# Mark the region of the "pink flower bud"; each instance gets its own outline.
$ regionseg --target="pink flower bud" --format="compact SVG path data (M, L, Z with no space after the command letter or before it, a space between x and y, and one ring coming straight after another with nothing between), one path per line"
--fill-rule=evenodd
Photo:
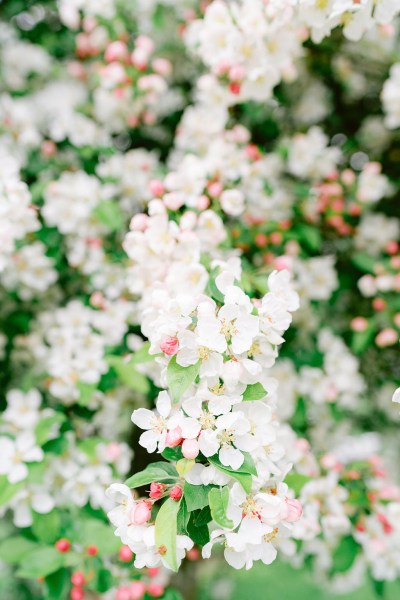
M173 211L177 210L182 207L182 206L184 202L182 196L176 193L172 192L167 194L163 198L165 206L170 210L174 210Z
M302 508L301 504L298 500L294 499L290 499L286 498L286 503L288 510L288 514L286 518L286 521L290 522L294 522L300 519L300 518L302 514Z
M70 596L71 600L83 600L84 596L84 592L82 588L80 587L74 587L71 589Z
M275 245L277 245L281 243L282 241L282 234L279 232L272 232L270 236L271 243Z
M147 593L151 596L155 598L158 598L164 595L164 587L160 584L152 582L148 585L147 589Z
M179 342L177 338L169 336L169 337L165 338L161 343L160 341L160 349L168 356L173 356L178 353L179 347Z
M55 143L51 140L44 140L42 143L41 147L41 151L44 157L51 157L55 155L57 152L57 147Z
M150 519L151 513L151 503L145 500L141 500L136 502L133 507L131 511L130 518L131 522L136 525L141 525L145 523Z
M261 154L258 148L255 144L248 144L246 147L246 156L251 160L255 161L260 159L261 158Z
M176 485L170 490L170 494L169 495L172 500L179 501L181 498L183 494L183 491L181 487L177 485Z
M231 93L235 95L239 95L241 90L241 84L238 82L233 82L229 84L229 90Z
M141 49L147 53L147 54L151 54L153 52L154 48L154 43L152 39L147 36L143 35L141 35L136 38L135 43L136 47Z
M129 55L127 47L124 42L118 40L110 43L107 48L105 52L105 61L110 62L117 60L126 60Z
M122 562L131 562L133 558L133 553L129 547L125 545L119 549L119 557Z
M136 231L143 231L147 228L148 224L148 219L149 219L148 215L147 215L143 213L137 213L131 220L130 225L130 229Z
M208 197L204 195L202 195L198 197L196 201L196 208L201 211L204 210L205 210L209 207L210 203L210 201Z
M260 233L255 236L255 242L257 246L261 248L261 247L266 246L268 242L268 238L265 234L261 233Z
M148 568L147 572L149 576L150 577L152 578L157 576L159 574L160 570L158 567L151 567L153 568Z
M388 519L384 514L378 512L377 517L381 524L383 528L385 534L389 535L389 534L393 533L394 529Z
M293 262L291 257L286 255L281 255L283 256L276 257L274 263L275 268L279 271L288 269L289 270L290 270L292 266L292 262Z
M150 192L156 197L161 197L164 193L164 186L162 182L162 181L155 179L150 181L149 186Z
M375 298L372 303L374 310L380 312L378 311L383 311L386 307L386 301L381 298Z
M185 439L182 444L182 453L185 458L190 459L195 459L198 455L200 450L199 449L199 445L196 439Z
M118 460L121 455L121 446L116 442L110 442L106 447L105 455L107 460L111 462L114 462Z
M144 595L145 591L145 584L141 581L134 581L130 584L129 588L130 592L130 598L133 600L139 600Z
M60 538L55 544L55 547L59 552L64 553L68 552L71 548L71 543L68 539L64 538Z
M156 58L152 63L153 70L158 74L164 77L166 77L170 75L172 71L172 66L170 61L166 59L162 58Z
M167 447L172 448L177 446L181 444L183 439L182 436L182 432L180 427L176 427L176 428L168 432L166 438L166 442L165 442Z
M200 553L198 549L198 548L195 547L187 551L186 556L187 559L191 561L195 561L199 559L200 557Z
M126 586L120 586L116 591L116 592L115 596L116 600L130 600L131 596L130 587Z
M390 328L386 328L379 332L375 339L376 344L381 348L391 346L397 343L399 339L399 335L394 329Z
M246 73L245 68L241 65L237 65L232 67L231 67L229 71L229 77L230 81L237 82L241 82L244 78Z
M161 483L153 482L150 487L150 492L149 494L150 498L157 500L161 498L167 486L166 485Z
M217 198L221 193L223 189L223 187L221 183L217 181L216 181L209 184L207 189L209 194L212 198Z
M229 70L231 66L228 60L224 59L223 61L222 59L214 69L215 74L219 76L226 74Z
M352 330L358 332L362 332L366 330L368 326L368 320L363 317L357 317L353 318L350 324Z
M386 245L386 250L388 254L397 254L399 250L399 246L397 242L393 240L390 240Z
M73 586L82 587L85 583L85 578L84 574L80 571L75 571L71 576L71 584L72 582Z
M134 66L139 70L142 71L146 70L148 63L148 53L139 48L136 48L131 54L131 61Z

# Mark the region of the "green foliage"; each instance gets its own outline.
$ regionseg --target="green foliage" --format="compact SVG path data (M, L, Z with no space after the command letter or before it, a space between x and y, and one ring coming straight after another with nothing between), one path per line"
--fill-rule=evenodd
M195 380L199 372L200 366L200 361L194 365L191 365L187 367L183 367L177 364L175 355L173 356L168 365L167 372L167 381L173 403L177 403L188 388Z
M32 531L38 541L48 544L51 544L61 537L61 519L59 511L54 508L51 512L44 514L40 514L33 511L32 514L33 518Z
M226 486L221 488L213 488L209 493L209 504L211 512L212 517L216 524L222 528L231 529L233 528L234 524L231 519L227 518L227 511L229 500L229 490Z
M176 552L177 521L177 517L179 510L180 502L168 498L161 507L158 513L155 524L155 538L158 549L162 548L162 554L165 560L171 569L176 572L178 567Z
M137 371L133 366L137 363L129 361L127 363L122 356L112 356L110 355L106 357L108 365L114 370L121 381L131 389L142 394L147 394L150 390L150 385L147 377Z
M359 544L355 541L353 537L349 535L341 539L339 544L333 553L332 572L335 573L341 573L349 570L353 564L361 548Z
M312 478L308 476L296 473L289 473L285 478L285 482L291 490L293 490L294 494L297 496L300 494L302 489L305 484L312 480Z
M185 482L184 487L184 495L187 507L190 512L199 509L201 509L208 505L208 495L213 486L209 485L206 486L202 485L193 485Z
M258 384L248 384L243 394L243 401L256 401L264 399L267 394L267 392L261 384L257 383Z
M151 464L142 471L135 474L126 480L125 483L128 487L134 488L149 484L153 482L171 482L176 480L178 476L176 469L173 465L167 462L156 462Z

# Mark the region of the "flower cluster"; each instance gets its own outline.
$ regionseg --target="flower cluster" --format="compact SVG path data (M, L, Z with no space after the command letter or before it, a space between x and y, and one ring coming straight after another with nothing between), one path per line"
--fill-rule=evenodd
M257 560L269 566L278 555L295 567L310 566L319 580L339 592L351 590L368 578L382 595L384 584L400 577L400 495L397 478L400 375L397 356L400 331L400 221L398 216L399 96L399 3L395 0L176 0L138 0L133 4L112 0L51 0L35 5L10 0L4 4L0 26L0 512L5 521L0 532L1 597L124 600L148 599L181 600L180 592L169 587L171 572L183 567L174 581L184 594L199 585L189 561L204 558L249 570ZM273 566L265 568L265 577L274 577Z

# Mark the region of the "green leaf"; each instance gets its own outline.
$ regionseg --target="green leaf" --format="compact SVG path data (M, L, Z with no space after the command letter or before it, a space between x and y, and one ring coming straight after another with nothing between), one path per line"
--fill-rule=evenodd
M352 337L351 346L352 351L356 354L362 354L367 348L373 340L375 333L375 328L374 323L370 322L369 326L365 331L359 332L354 332Z
M213 488L209 493L209 503L212 517L215 523L219 526L228 529L232 529L234 525L233 521L227 517L226 511L227 511L229 500L229 490L226 486L221 488Z
M157 462L151 464L142 471L133 475L125 481L125 485L132 488L139 487L155 482L173 481L179 477L175 467L169 463L165 462Z
M208 505L199 511L196 511L196 515L194 521L194 525L197 527L201 527L208 524L212 519L211 513L209 505Z
M243 395L243 401L255 401L263 399L267 395L267 391L264 388L260 383L253 384L247 385Z
M340 572L344 572L350 569L354 562L356 557L360 550L360 546L351 535L344 537L334 551L332 557L332 571L335 573Z
M52 544L60 538L61 521L59 512L57 510L53 510L46 514L40 514L32 511L33 520L32 531L35 536L38 540L47 544Z
M5 562L9 564L17 564L22 561L23 558L37 547L39 547L37 543L20 536L7 539L0 544L0 559Z
M207 286L206 290L209 296L210 296L217 302L221 304L225 303L224 302L224 296L221 291L217 288L215 281L215 276L218 274L213 272L210 276Z
M17 576L23 578L36 579L40 577L45 577L58 570L63 566L64 558L63 554L59 552L54 548L50 547L40 547L24 556L23 566L17 571Z
M163 556L166 561L172 570L176 572L178 570L178 566L176 552L177 517L181 503L168 498L161 507L157 515L155 523L155 539L158 549L163 548Z
M311 225L303 224L298 224L296 228L296 233L299 240L304 243L306 247L313 252L317 252L321 247L322 241L321 234L320 230L316 227Z
M176 590L172 588L168 588L162 598L164 600L184 600L182 595Z
M155 355L149 355L150 342L145 342L139 350L135 351L130 360L128 364L134 365L154 361Z
M308 476L296 473L289 473L286 477L284 481L288 486L294 492L296 496L300 494L302 489L305 484L309 482L312 478Z
M183 457L181 446L177 446L179 447L171 448L165 448L164 450L161 454L166 460L175 462L181 460Z
M88 519L81 522L79 533L82 544L86 547L90 545L94 545L97 546L100 555L109 555L116 554L120 547L120 540L115 536L113 531L108 524L102 522L97 519Z
M98 204L94 210L93 213L96 217L112 231L121 231L124 227L124 218L122 212L117 203L110 200L104 200Z
M178 460L177 464L176 465L176 469L180 477L182 477L186 474L194 467L195 461L192 459L181 458L183 459Z
M210 535L209 530L207 524L198 524L197 519L201 511L195 511L190 514L190 518L187 527L188 534L193 541L198 545L203 546L210 541Z
M369 578L371 582L373 589L375 593L378 598L384 598L385 596L385 583L384 579L379 581L374 579L371 574L370 574Z
M218 470L227 475L233 478L239 482L242 486L245 492L249 494L251 493L252 485L252 478L250 474L242 473L233 471L223 466L218 462L214 462L213 456L209 458L210 463L214 465Z
M185 482L184 487L184 495L187 506L189 512L202 508L208 505L208 495L213 486L211 485L203 486L205 485L193 485Z
M131 360L127 362L120 356L107 356L106 359L110 367L113 368L120 380L131 389L143 394L147 394L150 390L150 385L146 376L139 372L134 368L134 364Z
M189 513L187 507L186 502L184 498L182 498L180 505L179 511L177 517L177 530L178 534L187 534L187 526L189 519L190 514Z
M97 572L96 579L94 585L96 591L100 593L104 593L113 587L114 583L114 579L112 573L108 569L102 568Z
M173 403L177 403L188 388L194 381L199 373L200 365L200 360L195 365L191 365L187 367L183 367L177 364L175 355L173 356L168 364L167 373L167 381Z
M97 384L90 384L82 382L78 382L77 387L79 391L79 395L78 404L82 406L88 406L93 396L97 389Z
M45 580L44 588L45 600L59 600L62 598L67 598L71 586L70 581L70 571L66 568L62 568L57 571L47 576Z
M366 254L360 252L352 255L351 259L353 264L360 270L363 272L373 274L375 268L376 260L370 256Z
M58 436L54 435L54 431L58 431L61 424L66 420L66 416L61 413L57 413L51 416L43 418L35 427L35 434L37 443L40 447L48 441Z
M6 475L0 475L0 506L5 504L24 486L23 482L15 484L10 484Z

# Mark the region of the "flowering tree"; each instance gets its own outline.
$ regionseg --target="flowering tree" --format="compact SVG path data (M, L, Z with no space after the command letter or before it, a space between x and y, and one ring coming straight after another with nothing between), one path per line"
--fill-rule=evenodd
M1 597L125 600L153 597L180 600L189 561L224 560L234 569L250 569L256 561L269 565L279 556L296 567L309 568L335 591L356 589L368 575L377 594L383 596L385 583L400 578L400 491L396 463L398 453L399 393L398 345L400 326L399 181L400 127L399 7L396 0L218 0L54 1L26 4L11 0L3 6L0 28L0 268L1 320L0 513L5 516L0 543L0 558L7 570Z

